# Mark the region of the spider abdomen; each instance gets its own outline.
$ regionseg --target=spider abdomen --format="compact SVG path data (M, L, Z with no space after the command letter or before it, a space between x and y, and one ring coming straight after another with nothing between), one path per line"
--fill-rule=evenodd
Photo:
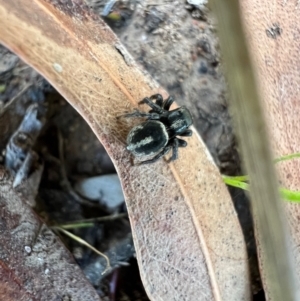
M136 156L144 156L153 155L158 153L164 149L168 142L169 138L165 125L159 121L149 120L133 128L130 132L127 137L127 149L131 152Z

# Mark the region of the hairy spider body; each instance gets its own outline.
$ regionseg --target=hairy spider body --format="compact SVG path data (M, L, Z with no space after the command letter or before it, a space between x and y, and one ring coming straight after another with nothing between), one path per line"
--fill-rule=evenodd
M169 139L169 136L163 123L159 121L149 120L133 128L128 135L127 140L127 149L132 152L136 156L148 156L156 154L163 150L167 144Z
M149 98L147 97L142 100L142 103L145 103L151 107L151 110L147 113L141 112L137 110L124 116L128 118L133 117L146 117L148 120L135 127L131 130L127 137L127 148L133 155L138 157L145 156L154 156L152 159L140 162L140 164L154 163L167 153L172 149L173 151L170 161L176 160L178 157L178 147L184 147L188 144L186 141L176 137L177 136L192 136L192 131L188 129L193 123L191 115L187 108L183 106L173 110L169 111L170 107L174 100L170 97L164 101L160 94L155 94ZM154 104L153 100L157 100Z

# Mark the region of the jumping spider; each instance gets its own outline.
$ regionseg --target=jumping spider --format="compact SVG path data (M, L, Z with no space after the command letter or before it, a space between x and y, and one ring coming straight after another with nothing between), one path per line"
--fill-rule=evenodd
M147 113L141 112L137 110L123 116L127 118L138 117L144 117L148 120L134 127L129 133L127 137L127 148L135 157L149 156L154 155L152 159L139 162L138 164L146 164L155 162L165 155L172 149L173 151L172 155L168 162L178 159L178 148L188 146L186 141L176 137L177 136L187 137L192 135L192 132L189 128L193 123L191 114L187 108L183 106L173 110L169 111L170 107L174 100L171 96L164 100L160 94L156 94L145 98L140 102L146 104L152 109ZM157 100L154 103L153 100Z

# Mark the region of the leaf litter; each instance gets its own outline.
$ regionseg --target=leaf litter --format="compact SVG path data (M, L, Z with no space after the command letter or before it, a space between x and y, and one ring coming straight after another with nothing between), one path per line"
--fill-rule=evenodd
M232 208L212 202L198 212L199 207L189 201L194 198L199 199L196 194L187 195L193 190L193 182L197 179L204 189L213 183L208 184L200 170L187 174L183 177L176 173L183 167L176 163L167 169L162 161L157 168L149 167L138 168L131 167L123 153L125 131L119 127L126 128L130 126L127 122L114 128L110 128L112 120L110 114L116 115L128 110L128 102L125 106L120 102L123 98L118 93L114 96L107 96L115 92L111 90L108 94L93 87L94 83L91 82L91 88L95 90L97 97L104 97L119 103L120 108L112 104L112 108L107 107L108 103L101 102L102 110L107 112L105 123L101 122L101 134L95 121L99 112L95 102L85 107L82 100L87 100L85 93L89 94L92 100L95 96L87 92L85 84L88 80L105 81L105 77L100 75L94 76L95 72L92 67L84 76L77 71L76 78L68 78L74 87L74 83L79 84L81 89L76 97L80 96L80 101L73 104L85 117L105 146L116 165L126 193L129 213L134 231L134 235L142 277L148 293L152 297L161 295L162 291L157 281L164 280L163 287L171 289L170 295L166 300L172 295L179 300L190 300L199 287L204 300L214 300L211 294L204 289L207 272L201 264L208 255L197 257L198 251L192 247L203 233L193 234L188 242L186 236L200 220L204 221L212 214L225 212L236 216ZM78 176L88 177L101 173L112 173L114 169L102 146L93 138L92 143L88 141L88 137L94 137L83 122L77 124L71 120L77 114L73 113L59 96L53 98L50 106L49 123L43 135L39 138L38 145L45 156L45 171L43 175L39 197L42 201L39 210L49 223L72 221L83 218L79 203L75 204L70 197L70 191L61 191L60 179L61 173L59 163L57 128L61 130L64 140L65 167L67 176L75 182ZM92 240L93 245L99 245L103 248L105 239L108 251L113 240L106 238L107 232L111 232L112 224L106 227L99 225L98 229L90 229L83 236L87 237L87 241ZM129 86L136 99L140 99L150 91L144 84L132 83L129 72L128 78L113 79L123 88ZM124 240L131 251L115 260L115 267L120 266L134 255L129 231L125 235L123 230L124 239L117 246L124 246ZM99 203L99 208L86 208L84 216L104 215L106 211ZM75 257L79 263L84 262L85 257L94 256L90 254L85 255L82 249L75 244ZM100 289L99 282L102 278L93 271L87 277ZM219 181L216 171L209 156L209 161L207 167L213 179ZM233 256L233 261L236 252L242 252L243 247L225 255L220 252L215 259ZM178 263L177 251L180 245L185 250L181 255L183 263ZM194 154L188 152L182 154L183 160L187 163ZM117 227L129 229L129 223L122 219ZM50 76L52 82L58 81L60 86L65 79L55 75L56 80ZM181 282L174 277L174 272L181 274L185 282ZM183 198L188 201L188 208L182 201L182 191L187 191ZM69 90L64 92L64 96L74 97L73 92ZM203 195L203 199L208 198L212 191L208 189ZM198 149L200 145L194 140L190 147ZM190 210L196 213L191 222ZM64 65L60 64L62 73L66 71ZM87 156L95 159L91 162L87 160ZM145 81L153 88L155 84ZM124 206L119 207L120 212L124 211ZM218 286L218 278L216 283L212 280L213 285ZM61 115L62 120L58 121L57 115ZM99 261L95 261L95 267L99 266ZM216 299L218 299L218 292L214 292ZM118 65L120 69L125 70L124 66ZM70 136L77 137L72 142ZM174 285L170 279L178 282ZM216 266L211 271L221 263L215 262ZM84 270L86 262L82 264ZM108 37L108 41L114 40ZM176 293L177 289L181 294ZM206 212L206 216L201 212ZM220 191L221 195L225 193Z

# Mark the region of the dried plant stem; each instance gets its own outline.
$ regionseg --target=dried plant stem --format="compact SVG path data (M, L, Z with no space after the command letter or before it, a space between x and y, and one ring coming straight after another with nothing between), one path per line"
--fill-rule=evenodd
M93 251L97 254L103 257L106 261L107 265L105 269L102 273L102 275L104 274L111 269L110 262L109 258L103 253L98 250L84 240L68 231L65 230L59 227L55 227L57 226L51 228L54 230L57 230L63 233L69 237L73 239L79 243L87 247Z
M21 96L32 86L31 82L30 84L26 84L17 94L13 97L1 108L0 109L0 117L6 112L9 107L10 106Z
M94 218L86 219L72 222L72 223L65 224L59 225L57 226L59 227L66 230L71 229L83 228L87 227L91 227L95 225L95 223L110 221L123 218L125 217L129 217L127 213L118 213L120 214L115 214L107 216L105 216Z
M292 266L285 219L281 202L279 197L278 186L272 159L267 132L259 95L242 25L240 14L239 4L237 0L210 0L218 20L218 26L221 48L225 64L225 70L231 94L231 104L244 163L251 182L250 193L253 209L262 275L268 300L279 301L300 300L299 296L297 296L296 283Z
M75 201L82 205L85 205L91 207L99 207L99 204L85 199L78 194L73 188L71 184L68 179L67 173L65 168L64 149L64 143L62 135L59 130L58 132L58 136L59 152L59 157L61 176L62 177L61 184L62 188L72 196Z

